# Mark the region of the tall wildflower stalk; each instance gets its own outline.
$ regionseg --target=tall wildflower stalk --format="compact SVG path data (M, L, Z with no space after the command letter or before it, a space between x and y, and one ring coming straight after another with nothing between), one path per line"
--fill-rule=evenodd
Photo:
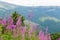
M16 24L14 24L14 21L12 17L11 17L7 20L0 20L0 28L5 27L6 28L6 32L5 30L6 33L2 33L4 34L0 35L4 37L0 40L6 40L4 39L8 40L6 39L15 40L51 40L51 37L49 33L48 32L48 27L46 27L45 31L46 29L46 32L45 32L42 30L40 30L38 34L36 34L37 32L36 33L38 25L36 24L32 24L30 23L26 25L24 23L24 27L22 24L22 17L18 17L17 22L16 20ZM1 32L3 29L0 29ZM31 15L30 14L30 16L31 16ZM29 22L30 22L30 21L29 20Z

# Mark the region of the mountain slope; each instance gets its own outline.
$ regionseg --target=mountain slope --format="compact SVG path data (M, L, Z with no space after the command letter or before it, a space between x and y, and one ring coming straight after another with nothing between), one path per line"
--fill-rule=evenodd
M33 17L29 19L32 21L36 23L41 24L39 25L43 27L43 30L47 25L49 28L49 32L59 32L59 27L60 29L59 25L60 27L60 22L58 22L56 23L55 21L51 20L47 20L43 22L39 20L43 17L48 17L48 16L52 18L53 17L57 19L60 19L60 7L56 6L43 6L35 7L26 7L12 4L4 2L1 2L0 0L0 17L5 18L11 16L12 12L16 11L20 14L25 16L27 20L28 18L29 20L28 14L32 12L33 11ZM56 30L57 27L58 30ZM31 9L33 8L33 10ZM54 30L54 28L55 28L55 29Z

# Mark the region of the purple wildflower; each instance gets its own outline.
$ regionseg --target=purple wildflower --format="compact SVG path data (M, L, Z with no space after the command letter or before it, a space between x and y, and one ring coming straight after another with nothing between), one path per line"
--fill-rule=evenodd
M2 20L2 25L6 26L4 25L6 25L6 20Z
M42 31L40 31L39 34L39 40L45 40L44 32Z
M16 24L18 27L21 26L22 22L21 21L21 17L19 17L17 23Z
M22 27L20 27L20 31L22 35L22 40L24 40L24 38L26 30L26 26Z
M60 38L57 39L60 40Z
M33 32L34 31L30 29L29 31L28 29L28 36L31 37L31 36Z
M10 17L8 20L8 24L11 25L13 24L13 19Z
M7 28L9 29L13 29L17 26L13 25L8 25Z
M49 33L48 36L48 40L51 40L51 37Z
M24 34L26 31L26 26L22 27L20 27L20 31L24 36Z
M48 25L46 28L46 34L48 31Z
M34 17L33 16L33 13L29 13L28 16L30 18Z

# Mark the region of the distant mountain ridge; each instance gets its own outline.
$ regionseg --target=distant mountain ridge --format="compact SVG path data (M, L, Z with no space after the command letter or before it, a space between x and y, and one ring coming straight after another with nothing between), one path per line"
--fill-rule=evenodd
M4 2L0 1L0 17L5 18L11 16L12 12L16 11L20 14L26 17L26 19L28 19L29 20L28 14L31 13L33 7L33 17L31 18L30 19L32 21L39 24L43 27L43 30L47 25L49 28L49 32L59 32L60 28L60 22L57 22L57 23L52 20L47 20L43 22L42 22L39 20L43 17L49 17L47 16L53 17L57 19L60 19L60 7L58 6L44 6L32 7L21 6L17 5ZM57 27L57 31L56 29ZM54 30L54 28L55 28L55 29Z

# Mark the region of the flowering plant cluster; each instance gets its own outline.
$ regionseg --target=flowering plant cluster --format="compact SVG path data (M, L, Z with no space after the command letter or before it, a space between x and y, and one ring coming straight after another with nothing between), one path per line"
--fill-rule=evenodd
M23 26L22 24L23 22L22 21L22 17L20 16L16 18L18 20L14 22L13 18L11 17L10 16L8 20L2 19L0 19L0 40L51 40L51 36L48 32L48 27L46 28L46 32L45 32L42 30L41 29L38 33L37 30L38 25L34 24L36 25L32 25L31 23L29 24L25 24L25 22ZM60 38L57 39L60 40Z
M22 27L21 17L19 17L15 25L13 22L13 19L10 17L7 21L5 20L0 20L0 40L51 40L50 36L51 35L47 33L46 35L41 29L40 32L39 31L38 36L36 30L37 25L28 24L23 26ZM46 29L46 31L47 31L47 30ZM10 37L10 38L9 39L9 37Z

